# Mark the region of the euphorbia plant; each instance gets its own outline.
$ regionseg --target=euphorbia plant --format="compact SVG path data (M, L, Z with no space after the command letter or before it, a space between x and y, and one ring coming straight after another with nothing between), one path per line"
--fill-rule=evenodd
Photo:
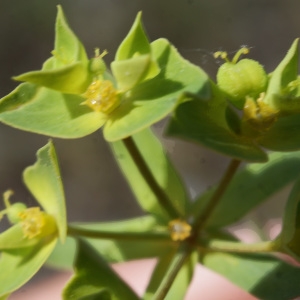
M157 263L142 299L183 299L192 277L195 264L200 263L218 272L260 299L290 299L300 295L300 269L281 260L277 253L284 253L300 261L299 210L299 187L300 143L298 129L300 125L298 63L298 39L293 43L289 51L277 68L268 75L261 64L248 58L240 58L249 51L244 47L230 60L225 52L216 52L225 61L218 71L216 83L201 69L185 60L167 40L160 39L150 43L144 31L139 12L131 29L119 48L109 70L104 61L106 51L95 50L95 58L88 59L84 47L68 26L61 8L58 6L55 45L52 55L39 70L20 75L14 78L23 82L12 92L0 100L0 121L16 128L59 138L77 138L85 136L103 127L104 136L145 215L134 219L109 222L67 224L64 203L63 186L52 141L38 151L36 163L24 171L24 182L41 207L28 208L20 202L12 203L10 190L4 193L5 208L0 212L0 217L7 216L12 226L0 235L0 269L6 271L0 273L0 299L4 299L33 276L45 262L56 267L74 267L74 275L62 293L64 299L141 299L110 268L109 263L141 258L156 257ZM192 200L160 142L149 127L169 115L172 115L165 131L166 136L175 136L199 143L230 157L231 161L219 183L204 193ZM281 234L274 240L267 240L254 244L244 244L226 230L227 226L233 224L289 183L295 184L286 203Z

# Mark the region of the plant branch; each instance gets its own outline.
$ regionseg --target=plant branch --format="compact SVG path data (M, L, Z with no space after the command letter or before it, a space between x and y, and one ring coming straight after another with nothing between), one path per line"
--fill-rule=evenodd
M259 253L274 252L277 250L276 243L275 241L264 241L256 243L249 244L241 242L226 241L220 240L210 240L206 243L201 243L201 247L206 247L209 249L208 250L224 252L241 253Z
M171 219L183 217L181 214L173 204L171 200L165 192L159 185L155 179L147 164L141 154L134 141L131 137L126 137L128 138L123 139L123 142L140 172L150 188L156 197L160 204L169 215Z
M209 201L207 205L199 216L197 217L195 222L193 228L198 232L203 228L219 202L227 188L230 182L238 168L241 162L241 161L236 159L232 159L223 176L220 183Z
M142 241L147 240L172 242L170 235L168 231L160 232L130 232L108 231L94 230L81 228L74 226L68 225L68 236L80 236L90 238L101 239L105 239L128 240L140 240Z
M191 249L186 247L177 253L173 259L165 275L152 300L164 300L172 285L178 273L186 261L189 257L191 253Z

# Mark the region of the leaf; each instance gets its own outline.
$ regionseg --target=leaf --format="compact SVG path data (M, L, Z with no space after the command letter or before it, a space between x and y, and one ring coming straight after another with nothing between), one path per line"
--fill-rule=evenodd
M183 217L185 214L189 203L188 200L186 191L183 185L160 143L153 133L148 128L134 135L133 139L140 152L157 182L171 200L173 204L181 214ZM161 219L169 220L169 214L160 206L157 198L134 163L123 142L119 141L111 144L116 159L139 203L144 210L153 214Z
M146 54L150 54L151 50L150 44L146 35L144 29L142 25L141 20L142 13L140 11L137 15L133 25L132 26L128 34L119 47L117 51L115 59L116 61L125 60L133 57L137 53L141 55Z
M174 136L196 142L226 155L247 161L262 162L267 161L267 154L261 149L251 140L239 135L229 127L230 123L234 124L236 120L233 114L228 114L228 105L224 97L212 81L210 84L210 91L211 95L205 97L188 93L185 98L176 108L167 129L166 134L170 136ZM230 119L226 120L228 116Z
M299 48L298 50L299 39L295 39L289 50L287 54L284 58L272 73L269 82L265 98L263 100L264 102L269 104L273 107L277 108L276 101L277 97L274 96L281 94L283 89L292 81L296 80L298 75L298 54Z
M73 300L72 299L78 300L83 299L105 299L98 296L105 291L106 296L110 295L109 299L114 300L130 300L139 299L135 293L131 289L109 266L89 244L81 240L78 240L78 253L75 264L75 274L65 288L63 294L63 299Z
M156 257L160 255L164 255L173 251L176 246L171 240L138 238L134 240L132 239L108 239L99 239L85 238L95 249L103 257L109 262L121 262L136 259ZM101 223L81 223L72 225L72 227L104 232L116 232L120 233L125 232L144 233L147 237L147 232L160 231L165 230L157 225L157 221L151 216L146 216L122 221ZM58 243L55 249L48 260L48 264L55 267L67 269L71 267L74 260L75 250L76 245L73 238L68 237L63 245Z
M84 93L91 82L92 78L92 75L89 71L88 59L84 47L70 28L63 13L61 6L58 6L58 12L56 22L55 48L52 53L54 56L49 59L44 65L42 70L38 71L27 72L27 73L14 77L15 80L33 83L65 93L78 94Z
M0 270L2 270L0 273L0 298L16 290L28 281L40 268L44 263L52 251L56 243L57 239L55 238L45 243L43 243L29 247L3 251L0 254Z
M280 245L280 249L279 250L292 256L297 260L300 261L300 179L298 179L295 184L290 194L285 208L282 227L282 230L278 238L276 239Z
M299 98L299 87L292 92L288 93L286 91L288 84L298 79L298 73L299 39L295 39L287 54L271 75L271 76L266 95L263 101L278 109L282 112L278 119L274 124L262 137L258 139L259 144L268 149L275 151L295 151L300 149L300 139L297 128L300 126L299 109ZM289 112L286 115L285 112Z
M37 162L33 165L26 168L23 174L23 178L26 185L30 191L46 212L54 217L56 221L61 241L64 241L66 237L67 226L66 221L66 211L63 187L56 154L55 149L51 141L37 152Z
M112 72L116 79L120 90L125 91L129 90L137 84L145 80L153 78L158 74L160 70L156 62L152 58L151 51L151 47L141 21L141 12L139 12L128 34L119 47L116 54L115 61L112 62L111 66Z
M198 253L194 252L181 268L176 277L169 291L164 299L167 300L183 300L187 290L189 286L193 276L194 268L197 262L197 254ZM172 262L173 257L171 253L168 254L160 258L155 268L143 299L145 300L152 299L161 283L166 275L166 273Z
M89 73L87 63L77 62L58 68L49 70L35 71L28 72L12 78L18 81L24 81L39 85L65 93L74 94L81 94L85 92L92 80L92 75Z
M85 99L77 95L63 94L53 90L28 83L25 83L20 85L8 95L0 100L0 121L6 124L16 128L49 136L64 138L78 138L90 134L100 128L106 120L107 116L101 113L94 112L86 106L80 105Z
M132 88L139 83L144 80L153 78L159 73L159 69L157 65L151 60L150 54L144 54L146 55L141 55L134 57L130 59L119 61L112 61L111 66L112 72L117 82L118 89L122 91L126 91Z
M290 300L300 295L300 268L295 267L281 261L275 257L259 255L260 254L243 255L224 253L207 253L203 259L203 264L207 267L217 272L227 278L235 284L262 300Z
M24 238L24 232L20 223L17 223L0 234L0 250L14 249L31 246L38 244L40 241L40 237L30 238L32 239Z
M300 152L296 152L292 153L273 153L269 154L269 161L264 164L248 164L242 171L238 172L232 180L224 194L221 201L216 208L210 217L207 224L208 227L223 227L238 221L252 209L266 200L285 186L298 178L300 165ZM193 213L198 214L203 208L209 200L214 190L214 188L199 197L190 211Z
M136 86L128 93L123 94L122 103L116 110L112 112L108 119L104 129L104 136L107 141L115 141L129 136L157 122L167 116L175 107L182 93L188 91L194 93L207 94L207 86L208 76L199 68L185 60L180 56L175 48L169 44L170 43L162 38L153 42L151 46L153 58L159 65L161 72L155 77L141 83Z
M56 63L56 67L62 66L72 62L77 61L87 62L88 59L85 50L83 46L77 37L70 28L65 17L61 6L59 4L57 7L58 11L55 28L56 35L55 36L55 43L54 56L57 58Z
M270 150L275 151L283 151L287 152L299 150L300 146L300 138L298 129L300 126L300 114L294 114L292 115L284 116L280 116L274 124L262 137L258 139L259 144L264 147Z

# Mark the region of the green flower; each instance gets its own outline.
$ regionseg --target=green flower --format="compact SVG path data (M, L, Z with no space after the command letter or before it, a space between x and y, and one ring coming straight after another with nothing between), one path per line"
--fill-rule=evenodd
M160 39L150 43L141 24L141 13L138 14L130 31L119 47L114 60L111 65L111 74L106 68L103 57L107 52L100 54L98 49L94 58L88 60L84 47L69 27L60 6L58 12L56 23L56 31L55 46L51 57L44 63L42 70L29 72L13 78L24 82L8 95L0 100L0 121L13 127L49 136L64 138L76 138L85 136L97 130L104 125L104 136L109 142L125 138L157 122L169 114L180 100L180 96L186 91L198 94L206 94L207 75L197 67L184 60L167 40Z
M0 269L5 271L0 273L0 297L6 297L11 293L27 282L40 268L53 251L59 238L64 243L67 229L64 194L60 177L55 151L53 144L50 142L38 151L37 155L38 159L34 165L29 167L24 171L23 176L24 181L27 187L35 198L40 206L27 208L25 204L19 202L11 204L9 199L12 194L10 190L4 193L4 200L6 208L0 212L0 219L6 215L12 226L0 234Z

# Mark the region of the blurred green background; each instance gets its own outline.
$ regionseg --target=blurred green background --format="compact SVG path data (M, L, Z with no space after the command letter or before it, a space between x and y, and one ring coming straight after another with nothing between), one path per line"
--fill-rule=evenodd
M212 58L212 53L218 50L225 50L233 53L244 44L251 48L250 57L259 60L270 73L285 54L293 40L300 35L300 1L292 0L281 1L277 0L171 0L63 0L59 2L50 0L0 0L0 97L4 96L18 85L9 78L27 71L38 69L49 56L53 48L56 5L61 4L72 28L82 41L89 55L93 56L94 48L106 49L110 52L105 58L108 64L113 58L116 49L127 33L138 11L143 10L143 20L149 37L152 41L162 36L169 39L184 57L201 67L214 77L220 62ZM142 214L119 171L105 142L103 142L101 130L85 138L74 140L55 140L62 171L67 200L69 221L89 221L116 219ZM19 131L0 124L0 193L10 188L16 191L15 199L33 205L34 201L22 184L21 175L24 168L35 161L35 151L46 143L47 137ZM173 140L164 140L171 157L187 183L193 196L218 181L229 159L199 146ZM163 129L163 122L155 127L160 136Z

